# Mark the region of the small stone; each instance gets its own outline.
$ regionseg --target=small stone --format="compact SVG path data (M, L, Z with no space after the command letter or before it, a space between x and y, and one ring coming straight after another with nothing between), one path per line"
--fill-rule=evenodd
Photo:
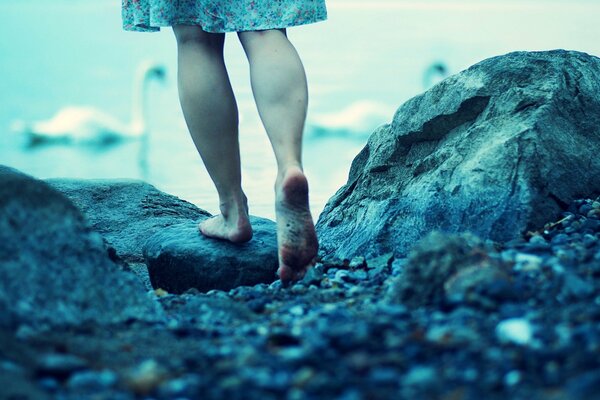
M589 234L585 234L583 238L583 245L588 248L590 248L597 244L598 244L598 238L596 238L596 236Z
M596 219L600 218L600 209L593 209L588 212L586 216L590 219Z
M583 215L587 215L587 213L593 209L593 206L590 204L585 203L579 207L578 212Z
M376 367L370 371L369 377L373 382L378 383L382 383L397 382L399 374L397 370L391 368L383 367Z
M87 366L87 362L79 357L69 354L50 353L40 356L38 360L37 370L38 376L49 376L61 379L65 379L73 373L85 369Z
M368 279L368 275L367 271L363 270L358 270L356 271L352 271L350 274L350 278L355 281L363 281L367 279Z
M282 288L282 284L281 280L277 280L275 281L269 285L269 289L272 290L278 290Z
M309 269L306 273L304 277L301 282L308 286L312 285L310 284L320 285L321 281L324 277L323 267L322 264Z
M116 374L109 370L104 370L100 371L85 371L76 373L69 378L67 385L70 389L77 389L96 392L108 388L112 387L116 384L118 379Z
M528 320L523 318L512 318L500 322L496 328L496 335L500 342L507 343L512 343L525 346L531 343L533 336L533 328Z
M521 372L515 370L508 372L504 377L504 381L505 385L511 387L516 385L521 381L522 377L522 376Z
M55 392L60 386L60 384L56 379L48 377L46 377L38 380L38 382L39 386L46 391L51 392Z
M534 245L538 247L545 247L548 245L546 241L543 236L539 235L535 235L531 237L529 241L529 244Z
M289 309L289 313L292 315L297 316L301 316L305 314L305 308L300 305L296 305Z
M531 254L523 253L517 253L514 260L515 261L514 270L517 271L525 271L523 272L531 271L535 271L539 270L543 262L543 258L539 256Z
M562 233L558 234L551 240L552 244L557 245L562 244L566 244L568 241L568 237L566 234Z
M296 284L289 290L293 293L296 294L303 294L307 292L307 286L304 285L303 282L300 282Z
M443 325L439 326L436 326L429 328L425 336L427 340L442 347L459 347L477 342L480 338L479 334L467 326L453 325Z
M141 394L148 394L162 383L166 377L166 372L164 368L158 364L158 362L152 359L149 359L142 362L137 366L131 370L129 372L126 376L126 383L128 387L136 393Z
M197 396L192 396L200 385L200 378L196 375L190 373L179 378L167 381L160 385L158 391L161 398L176 398L181 400Z
M302 367L295 373L292 379L293 385L298 387L302 387L309 383L310 381L315 375L316 374L314 369L309 367Z
M340 282L350 281L350 274L348 271L344 270L338 270L335 274L334 280Z
M408 386L425 387L429 385L434 383L438 378L435 368L428 366L416 366L411 368L402 380L403 384Z

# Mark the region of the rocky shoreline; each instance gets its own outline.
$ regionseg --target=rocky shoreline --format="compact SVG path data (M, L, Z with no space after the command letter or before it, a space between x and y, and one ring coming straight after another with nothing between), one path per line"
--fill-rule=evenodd
M303 281L287 289L278 282L203 294L193 289L178 296L159 290L149 293L165 311L165 320L154 324L135 321L101 327L89 324L38 333L22 329L13 336L3 329L0 362L5 397L24 395L16 398L107 399L162 398L279 398L300 399L325 398L358 399L362 398L567 399L593 398L600 390L600 295L600 199L576 200L558 221L550 221L543 231L503 244L484 242L469 234L447 235L435 232L418 243L407 258L396 259L388 255L372 260L356 259L344 262L331 260L319 263ZM410 270L428 270L425 276L410 274ZM483 274L473 274L473 267L485 270Z
M600 111L600 99L591 95L599 86L600 59L580 53L561 52L515 53L482 62L401 106L391 125L378 129L355 161L348 182L330 201L318 224L319 239L324 245L317 265L299 282L288 288L276 280L275 223L253 216L257 234L247 247L202 238L194 224L210 215L202 209L139 181L40 180L0 165L0 399L342 399L594 399L600 392L600 183ZM412 204L402 200L413 190Z

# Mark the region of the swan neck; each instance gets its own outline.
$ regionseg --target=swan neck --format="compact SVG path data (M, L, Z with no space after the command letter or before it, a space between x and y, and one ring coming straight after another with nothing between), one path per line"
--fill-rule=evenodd
M147 70L143 70L138 72L134 81L133 92L132 115L131 127L133 132L137 134L141 134L145 132L146 128L147 112L147 101L146 97L147 81Z

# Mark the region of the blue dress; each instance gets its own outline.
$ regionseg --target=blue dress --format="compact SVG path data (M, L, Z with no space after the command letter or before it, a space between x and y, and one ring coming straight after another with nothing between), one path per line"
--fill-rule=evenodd
M149 32L158 30L162 27L176 25L200 25L204 31L215 33L233 32L282 28L312 23L328 19L325 0L122 0L122 12L123 26L124 30Z

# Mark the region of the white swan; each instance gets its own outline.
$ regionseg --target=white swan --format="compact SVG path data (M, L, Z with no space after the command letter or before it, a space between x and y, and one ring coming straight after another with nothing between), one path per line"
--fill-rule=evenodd
M395 109L386 104L367 100L363 100L351 104L338 112L326 113L314 116L307 125L309 129L308 134L314 137L339 136L363 138L371 134L375 128L390 121L394 114Z
M13 123L12 130L26 135L28 144L31 146L48 143L80 144L103 145L111 144L119 141L138 138L143 139L147 136L146 117L146 94L148 83L151 79L164 80L165 76L165 69L162 65L152 62L146 61L141 63L137 69L133 85L132 116L129 124L124 124L113 117L93 107L79 106L68 106L59 111L55 116L48 120L31 123L17 121Z

